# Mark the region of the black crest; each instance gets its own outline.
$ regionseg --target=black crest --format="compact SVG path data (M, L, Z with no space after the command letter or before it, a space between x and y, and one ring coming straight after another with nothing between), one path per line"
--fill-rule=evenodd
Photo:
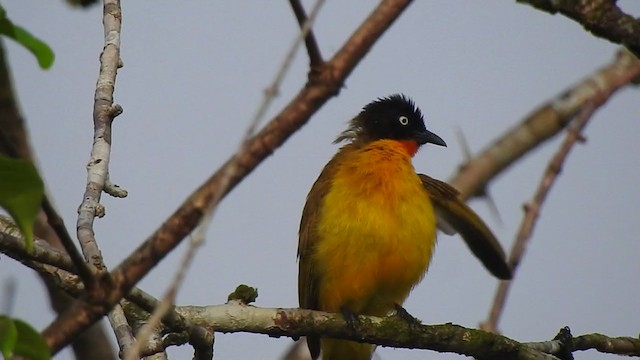
M424 122L422 113L412 100L405 96L400 94L396 94L388 97L380 98L366 105L360 113L350 123L349 128L340 135L336 141L351 140L372 141L382 139L409 140L414 140L421 144L429 142L439 145L445 145L444 141L431 132L427 131Z

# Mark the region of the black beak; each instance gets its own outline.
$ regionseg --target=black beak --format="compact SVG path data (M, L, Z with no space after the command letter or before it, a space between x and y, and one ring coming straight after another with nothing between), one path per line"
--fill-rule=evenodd
M417 131L415 134L415 140L421 145L428 143L430 143L441 146L447 146L444 140L434 133L431 132L425 129L426 130Z

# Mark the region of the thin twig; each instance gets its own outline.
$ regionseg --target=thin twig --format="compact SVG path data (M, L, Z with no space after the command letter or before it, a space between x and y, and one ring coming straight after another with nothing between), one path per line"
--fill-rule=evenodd
M256 112L252 120L246 130L244 138L247 139L254 136L259 124L260 124L273 100L279 93L280 86L291 65L299 47L302 41L310 32L314 21L325 0L316 0L309 17L303 24L300 32L296 37L288 52L284 58L283 62L279 68L273 81L269 87L265 89L263 99Z
M4 283L0 286L2 289L2 296L0 299L0 313L7 316L11 316L16 297L17 284L16 280L12 275L4 280Z
M122 307L118 303L109 313L108 318L116 336L120 352L120 354L125 354L133 347L137 346L137 342L133 334L133 331L128 322Z
M543 175L539 186L530 202L524 206L525 213L509 256L509 264L515 274L526 250L527 245L530 240L542 207L566 160L571 150L575 144L583 140L581 134L596 110L607 102L612 93L611 89L607 92L596 91L589 102L585 103L583 108L574 121L558 151L551 159ZM488 331L496 332L499 319L504 308L510 287L512 281L501 281L496 291L488 319L480 327Z
M8 218L0 216L0 249L10 257L37 271L43 278L47 279L70 295L77 298L83 296L85 289L84 285L75 274L76 270L67 253L50 245L45 241L39 238L35 239L34 245L31 251L27 251L22 233L18 230L10 228L13 224ZM172 308L162 317L162 322L168 331L187 334L186 342L190 342L199 354L211 354L211 346L213 339L213 335L211 331L202 327L192 325ZM125 303L131 303L150 314L161 304L159 300L140 289L134 287L125 297ZM122 322L114 328L119 344L127 344L131 341L125 338L121 339L119 334L122 329ZM142 354L147 355L156 351L154 347L145 342ZM170 346L174 343L166 343Z
M477 191L475 195L481 198L486 201L489 207L490 211L493 215L499 224L502 225L503 223L499 210L493 198L489 192L488 188L488 184L484 185L486 186ZM461 147L463 152L464 161L467 162L472 159L472 152L468 143L461 128L457 127L456 130L456 136Z
M305 39L305 44L309 58L310 68L312 70L322 65L323 61L321 53L313 32L308 24L307 16L303 6L299 0L290 0L290 4L303 34L305 31L305 26L307 27Z
M60 249L52 246L44 240L36 237L34 243L33 249L29 252L26 248L23 234L17 230L13 230L14 223L8 218L0 215L0 248L2 252L19 261L25 260L28 261L34 261L54 266L70 272L75 272L77 271L68 254Z
M120 106L114 104L113 99L117 70L121 64L120 57L121 9L119 0L105 0L103 18L105 44L100 59L100 68L94 98L93 118L94 128L94 135L90 161L87 166L87 182L82 202L78 208L77 234L85 259L93 266L101 277L108 273L95 237L93 225L96 216L100 216L103 212L103 208L100 204L100 200L108 175L111 147L111 135L113 118L123 111ZM104 295L98 292L89 296L98 297ZM88 289L90 291L102 289Z
M27 251L22 233L8 229L3 225L5 218L0 215L0 247L3 253L40 273L48 278L58 278L54 282L71 296L81 297L85 289L84 285L76 276L76 270L67 253L50 245L44 240L36 237L32 251ZM196 326L192 326L178 313L173 310L166 313L162 321L168 329L174 332L188 332L194 341L205 341L208 337L205 331ZM124 297L131 303L150 314L160 305L160 301L139 288L134 288Z
M77 275L77 271L67 253L57 248L52 246L44 240L36 237L31 251L27 251L26 248L23 234L18 230L9 229L7 226L14 223L7 218L0 215L0 248L3 253L16 260L21 262L37 271L44 269L41 267L33 267L35 263L46 265L65 271L71 274ZM155 297L138 288L132 288L125 298L148 313L152 313L160 303ZM187 321L174 311L167 313L163 319L163 323L173 331L189 331L190 326ZM62 288L73 296L80 297L84 289L84 284L79 288ZM73 284L79 283L74 279ZM45 268L48 270L53 270L50 268Z
M149 337L153 334L154 330L169 311L174 309L175 298L199 247L204 243L204 238L200 239L192 240L190 245L185 253L176 273L167 290L161 302L156 306L147 322L137 333L138 343L125 352L124 360L133 360L138 359L143 345Z
M574 121L574 127L568 134L560 148L549 164L543 177L540 185L531 201L525 208L525 215L509 257L509 262L515 274L523 256L541 207L544 200L572 146L580 139L579 134L589 120L592 114L608 100L619 88L630 83L640 75L640 61L626 50L619 50L613 65L603 69L563 95L563 97L553 102L557 108L561 106L567 109L576 108L580 110L578 117ZM498 285L488 317L480 326L486 330L496 332L500 317L505 305L511 282L502 280Z
M87 288L91 287L95 280L94 276L85 260L78 250L73 239L71 237L65 226L62 218L58 215L46 194L45 195L42 202L42 208L46 216L49 226L53 229L73 263L78 275Z

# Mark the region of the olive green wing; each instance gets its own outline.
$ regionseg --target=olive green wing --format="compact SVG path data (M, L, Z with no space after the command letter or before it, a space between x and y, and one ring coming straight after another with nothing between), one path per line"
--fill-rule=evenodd
M299 264L298 287L299 304L301 308L319 310L319 299L318 288L321 275L318 272L312 260L312 255L319 237L317 231L318 224L324 198L330 189L331 185L331 180L337 169L337 164L340 153L327 164L312 187L307 197L307 200L303 210L299 232L298 255ZM312 358L315 359L319 356L320 350L320 341L319 337L307 337L307 342Z
M505 280L512 279L512 269L507 263L504 251L493 233L477 214L459 198L457 190L446 183L423 174L418 174L432 202L438 218L439 227L449 234L451 229L459 233L472 252L494 276Z

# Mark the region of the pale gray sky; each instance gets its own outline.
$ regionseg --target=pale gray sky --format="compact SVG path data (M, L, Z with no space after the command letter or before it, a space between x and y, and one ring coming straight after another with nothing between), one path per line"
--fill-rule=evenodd
M463 129L473 150L477 151L537 106L610 61L617 47L584 31L579 25L561 15L553 16L511 1L416 1L379 42L348 80L339 97L331 100L317 115L224 200L178 298L179 304L218 304L241 282L260 288L257 306L297 307L297 228L305 196L323 166L338 148L330 143L364 104L375 98L400 91L414 98L425 114L428 127L448 142L449 148L427 147L416 156L413 165L420 171L445 180L463 160L454 128ZM114 124L111 178L130 192L128 199L103 198L108 216L96 221L96 235L108 266L116 265L159 225L234 149L298 29L287 1L137 1L123 4L122 58L125 65L118 73L115 98L125 111ZM588 143L574 150L543 209L532 243L517 275L500 328L508 336L525 342L551 339L562 326L569 325L575 335L597 331L612 336L637 336L640 314L637 310L640 242L635 228L640 211L638 142L640 105L637 89L625 89L597 113L586 132ZM83 193L92 135L92 102L102 44L101 6L85 11L68 9L61 1L3 0L10 18L47 42L57 54L53 69L41 72L31 54L12 43L7 43L16 89L48 187L71 232ZM426 323L452 322L473 328L485 318L497 283L457 238L442 235L428 276L411 294L405 308ZM531 196L559 139L552 140L490 184L505 225L498 224L482 201L471 202L509 249L522 217L522 206ZM375 5L374 1L347 2L329 1L322 10L315 31L324 56L329 58ZM52 320L42 286L31 271L4 256L0 260L0 282L14 276L19 281L14 315L42 328ZM279 358L292 340L245 334L216 335L216 359ZM275 114L306 81L307 56L300 53L269 114ZM139 285L160 297L184 250L182 245ZM457 359L461 357L416 350L380 349L380 359ZM616 358L592 352L576 353L578 360ZM620 3L638 16L640 4L626 0ZM190 357L191 349L184 347L170 352L181 358ZM67 360L69 351L57 356Z

